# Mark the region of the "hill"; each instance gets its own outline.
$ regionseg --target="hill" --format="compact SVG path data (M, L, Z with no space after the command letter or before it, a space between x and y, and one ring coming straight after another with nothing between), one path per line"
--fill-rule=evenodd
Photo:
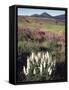
M39 15L40 14L34 14L30 16L36 17L47 18L51 18L53 17L49 14L45 12L43 13Z
M56 21L56 19L60 20L65 21L65 15L63 14L64 15L52 16L51 15L45 12L43 13L39 15L40 14L34 14L30 16L34 17L38 17L42 18L55 19Z
M65 15L63 14L64 15L60 15L53 17L56 19L62 20L65 21Z

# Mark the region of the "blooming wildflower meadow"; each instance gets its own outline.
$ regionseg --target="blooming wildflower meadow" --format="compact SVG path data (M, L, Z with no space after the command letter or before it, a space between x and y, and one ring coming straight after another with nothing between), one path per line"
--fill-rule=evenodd
M50 13L45 12L45 11L38 14L37 12L33 13L32 13L28 15L28 13L31 12L29 8L29 12L24 11L26 12L26 16L24 13L23 15L23 11L18 14L18 54L16 64L17 81L21 82L32 81L42 81L61 80L65 80L65 13L59 13L58 9L56 12L60 15L51 15L51 11ZM54 9L52 12L54 13Z

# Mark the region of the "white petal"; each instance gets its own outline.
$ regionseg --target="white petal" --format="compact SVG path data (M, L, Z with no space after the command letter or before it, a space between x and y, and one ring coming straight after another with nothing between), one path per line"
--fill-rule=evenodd
M50 76L52 73L52 69L50 69L49 74Z
M36 70L34 68L33 73L34 74L36 74Z

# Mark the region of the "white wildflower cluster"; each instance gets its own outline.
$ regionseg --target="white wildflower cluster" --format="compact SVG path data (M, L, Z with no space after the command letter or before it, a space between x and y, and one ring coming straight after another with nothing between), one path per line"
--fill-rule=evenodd
M23 71L25 75L28 75L30 72L31 67L33 67L32 70L33 68L32 72L33 70L32 74L35 75L37 74L37 67L39 70L39 74L42 75L45 70L46 70L46 71L48 74L50 76L55 68L56 64L56 60L54 60L52 59L52 55L50 55L48 51L46 52L38 52L36 55L33 51L30 56L31 57L27 57L27 67L23 66Z

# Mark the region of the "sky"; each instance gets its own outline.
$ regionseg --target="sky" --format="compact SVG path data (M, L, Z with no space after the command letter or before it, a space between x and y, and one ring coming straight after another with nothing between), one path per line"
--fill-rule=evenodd
M18 15L25 15L23 16L28 15L29 16L35 14L40 14L45 12L51 15L51 16L55 16L63 14L65 14L65 11L59 10L53 10L41 9L36 9L24 8L18 8Z

